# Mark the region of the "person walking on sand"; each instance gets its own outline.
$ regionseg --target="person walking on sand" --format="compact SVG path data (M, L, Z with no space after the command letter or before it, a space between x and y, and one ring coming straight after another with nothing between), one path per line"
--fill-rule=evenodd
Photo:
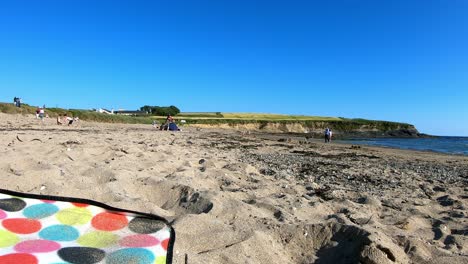
M325 130L324 137L325 135L325 143L331 142L330 141L330 129L327 127Z
M331 129L329 129L329 142L331 142L332 137L332 133L333 134Z
M44 108L40 108L39 111L38 116L41 120L42 122L45 116L45 112Z

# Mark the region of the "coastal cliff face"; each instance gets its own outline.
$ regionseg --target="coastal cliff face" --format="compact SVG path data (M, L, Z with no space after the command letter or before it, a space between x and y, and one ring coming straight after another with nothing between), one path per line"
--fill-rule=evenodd
M321 138L323 135L323 131L328 127L332 129L334 138L358 138L391 137L423 137L413 125L400 123L386 122L379 121L362 124L355 122L312 122L308 121L302 122L290 122L258 121L260 122L240 123L228 123L206 124L191 124L191 126L203 128L213 128L232 129L244 131L257 131L273 133L304 133L308 134L308 137Z

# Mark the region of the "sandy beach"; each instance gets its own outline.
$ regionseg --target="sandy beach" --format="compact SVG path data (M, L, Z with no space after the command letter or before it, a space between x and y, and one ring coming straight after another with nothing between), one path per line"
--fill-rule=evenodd
M173 263L302 263L468 263L468 157L433 153L347 145L334 143L328 144L298 136L203 128L185 127L179 132L159 131L148 125L103 124L81 121L73 126L58 126L52 118L43 123L31 116L0 114L0 169L2 173L1 188L21 192L92 199L115 207L160 215L171 221L176 232Z

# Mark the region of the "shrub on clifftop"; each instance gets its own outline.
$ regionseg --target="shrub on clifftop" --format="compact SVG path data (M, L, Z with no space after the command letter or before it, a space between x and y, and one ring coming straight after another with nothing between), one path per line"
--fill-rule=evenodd
M146 105L141 107L140 106L140 110L148 113L149 114L159 116L165 116L170 115L174 116L180 113L180 109L175 106L172 105L168 107L152 106Z

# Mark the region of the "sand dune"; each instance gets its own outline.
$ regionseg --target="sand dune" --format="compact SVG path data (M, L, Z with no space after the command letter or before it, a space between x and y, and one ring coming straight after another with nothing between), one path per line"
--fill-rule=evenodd
M181 132L156 131L149 125L106 124L82 122L71 127L55 125L55 120L46 119L44 123L30 116L0 114L1 160L2 188L15 191L92 199L117 207L161 215L172 221L177 235L173 263L439 263L468 263L467 215L468 197L468 157L363 147L353 149L349 145L329 144L293 137L208 129L183 128Z

